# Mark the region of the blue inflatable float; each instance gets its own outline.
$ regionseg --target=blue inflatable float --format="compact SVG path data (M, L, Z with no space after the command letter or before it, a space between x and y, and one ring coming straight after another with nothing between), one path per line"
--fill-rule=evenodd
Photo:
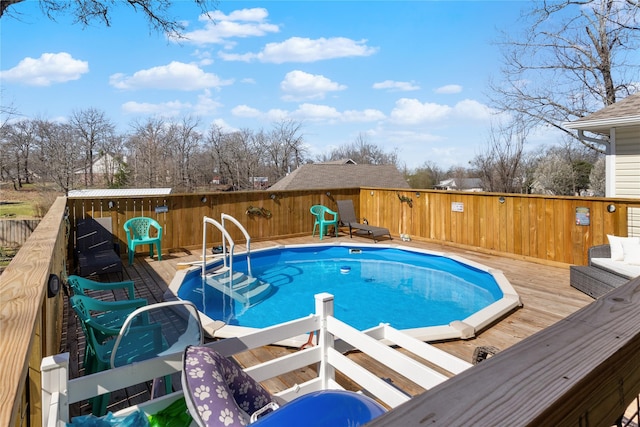
M276 410L258 419L252 426L261 427L285 427L290 426L323 427L329 426L336 427L348 427L360 426L383 414L385 410L382 406L372 399L362 394L341 390L324 390L306 394L297 398Z

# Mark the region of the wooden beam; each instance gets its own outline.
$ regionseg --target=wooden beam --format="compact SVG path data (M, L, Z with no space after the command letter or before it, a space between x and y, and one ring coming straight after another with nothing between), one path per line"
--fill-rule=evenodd
M518 425L529 426L551 425L596 426L613 425L629 405L640 393L640 289L640 276L566 318L415 398L368 424L372 427L406 425Z

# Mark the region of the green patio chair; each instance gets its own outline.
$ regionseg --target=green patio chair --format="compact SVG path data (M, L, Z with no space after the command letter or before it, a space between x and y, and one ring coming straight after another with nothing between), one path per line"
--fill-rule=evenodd
M92 343L102 344L107 340L118 335L128 316L137 309L147 305L147 299L138 299L119 301L102 301L83 295L76 294L70 298L70 305L76 313L81 324L82 329L86 339L84 359L85 372L92 373L96 372L95 353Z
M162 233L162 228L158 222L151 218L145 217L135 217L126 221L124 225L124 229L127 236L129 266L132 265L134 258L136 246L148 244L150 252L150 257L153 258L155 245L158 256L158 260L162 259L161 245ZM155 228L155 237L150 235L151 228Z
M112 291L122 289L126 291L128 300L135 299L134 281L106 282L99 282L75 275L70 275L67 280L67 282L75 295L85 295L90 296L91 291L101 292L102 291Z
M204 341L204 334L196 307L188 301L170 301L140 307L128 315L124 323L114 338L101 342L97 338L95 322L84 312L80 315L87 338L87 344L92 350L91 373L97 372L126 365L164 355L183 351L189 345L201 345ZM109 392L93 398L92 411L94 415L100 416L105 415L109 399ZM166 393L170 393L172 389L171 377L166 375L165 380ZM78 300L86 298L81 296L72 296L72 305L75 309L78 305Z
M321 241L324 235L328 233L328 228L333 225L336 238L338 235L338 213L333 211L326 207L322 205L315 205L310 208L310 212L314 215L315 219L312 235L312 238L315 234L316 228L320 229L319 230L319 235ZM327 215L331 217L332 218L327 218Z

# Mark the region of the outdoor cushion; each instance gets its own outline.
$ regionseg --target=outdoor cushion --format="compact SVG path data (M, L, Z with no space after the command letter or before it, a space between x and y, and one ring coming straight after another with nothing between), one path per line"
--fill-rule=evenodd
M640 265L635 265L627 263L623 261L615 261L609 258L591 258L591 264L609 271L624 277L631 279L640 276Z
M231 427L249 425L250 415L268 405L275 403L273 398L263 387L240 368L237 364L210 348L203 346L188 346L183 355L183 361L182 384L187 405L194 420L199 426L214 427L212 426Z
M623 249L624 257L623 261L628 264L640 266L640 240L636 241L629 239L623 242Z
M611 235L607 235L609 242L611 250L611 260L616 261L624 261L624 253L623 242L635 242L640 243L640 237L623 237Z

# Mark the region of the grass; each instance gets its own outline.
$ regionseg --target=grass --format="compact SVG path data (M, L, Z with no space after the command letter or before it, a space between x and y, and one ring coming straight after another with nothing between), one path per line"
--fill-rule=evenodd
M0 201L0 218L15 218L34 217L36 214L36 210L33 201Z
M23 219L42 218L59 193L51 190L51 186L43 184L24 184L23 187L16 191L11 184L2 182L0 185L0 219Z

